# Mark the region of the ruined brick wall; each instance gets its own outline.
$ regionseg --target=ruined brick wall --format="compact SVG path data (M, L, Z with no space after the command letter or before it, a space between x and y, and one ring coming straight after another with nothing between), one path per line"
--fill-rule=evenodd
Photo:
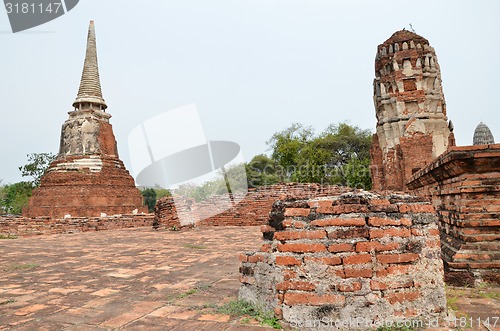
M146 215L122 215L110 217L53 219L49 218L32 218L34 219L19 217L0 217L0 234L5 235L10 235L24 237L39 235L70 233L75 233L93 231L111 230L116 229L140 227L151 227L154 217L151 213Z
M471 285L484 280L500 283L500 144L475 146L453 147L446 153L422 170L414 175L408 185L414 193L424 197L430 197L438 215L441 234L442 253L446 272L447 281L459 285L467 284Z
M424 167L454 144L453 135L449 128L446 115L446 106L441 84L441 73L435 52L426 39L409 31L403 30L395 33L378 47L375 65L374 96L377 124L371 151L371 169L373 189L379 191L386 190L407 191L405 184L415 172Z
M232 208L213 216L213 210L217 210L218 200L227 198L215 196L202 202L196 202L192 199L183 199L177 200L178 206L175 206L172 197L167 197L163 198L158 201L155 209L157 220L162 226L169 227L174 225L179 226L179 220L176 209L187 209L194 210L201 215L202 221L196 224L200 226L250 226L261 225L266 223L273 204L276 200L288 197L297 198L301 199L339 194L348 190L347 188L333 185L324 185L313 183L284 183L274 185L255 188L250 188L246 197ZM204 213L209 216L203 218Z
M165 229L170 229L173 227L180 228L181 225L177 213L173 198L169 195L158 200L155 206L155 217L154 215L155 223L155 227Z
M406 319L430 319L444 316L446 306L438 226L433 207L425 199L404 195L381 196L372 193L352 191L335 197L317 198L309 200L288 200L275 202L267 225L262 226L264 242L259 252L253 252L241 255L240 282L240 298L245 299L274 310L275 314L294 325L338 320L342 323L359 317L363 322L358 328L368 329L372 322L391 321ZM346 325L343 329L356 329L355 325Z

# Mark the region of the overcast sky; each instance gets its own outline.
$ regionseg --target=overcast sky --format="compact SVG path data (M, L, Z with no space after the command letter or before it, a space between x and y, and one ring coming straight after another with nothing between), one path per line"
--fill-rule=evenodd
M348 120L352 124L374 131L376 122L372 96L376 47L398 30L409 29L409 24L435 48L441 69L448 116L454 122L457 145L471 145L474 128L481 120L489 126L498 143L500 139L500 106L497 99L500 89L500 1L399 1L267 0L181 0L159 1L82 0L75 8L63 16L28 31L12 34L6 12L0 8L0 97L2 112L0 177L4 184L23 180L17 168L26 163L26 153L58 152L61 125L67 118L78 89L84 57L88 24L91 19L95 20L98 54L103 95L107 103L122 160L130 167L127 142L129 132L145 120L168 110L192 103L196 104L208 139L234 141L240 144L246 160L267 150L266 141L277 131L297 122L313 126L319 133L331 123Z

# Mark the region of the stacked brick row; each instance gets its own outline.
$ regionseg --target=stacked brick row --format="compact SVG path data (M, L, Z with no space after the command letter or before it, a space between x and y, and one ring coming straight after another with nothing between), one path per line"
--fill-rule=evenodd
M82 232L109 230L127 228L144 227L152 225L154 216L150 214L148 215L118 215L110 217L90 218L68 218L62 219L40 218L6 217L0 217L0 234L26 237L29 236L51 234L77 233Z
M155 206L154 223L154 228L168 229L172 229L173 227L180 228L180 222L177 213L173 198L169 195L158 200Z
M445 311L445 300L442 262L440 256L439 232L434 209L430 204L412 196L393 195L386 197L365 192L353 192L334 197L299 200L277 201L273 207L268 224L261 226L265 242L260 251L241 255L240 282L240 298L254 302L268 309L274 309L276 315L293 324L308 321L323 323L334 320L344 321L359 317L364 325L350 325L349 329L363 328L382 321L420 318L427 319L440 317Z
M500 144L488 145L453 147L450 150L414 176L408 185L417 194L431 198L436 209L440 224L443 258L448 282L459 285L472 285L476 282L485 281L500 283Z
M226 204L227 197L223 196L214 196L204 201L197 202L192 199L185 198L176 199L177 206L174 206L174 200L169 197L162 198L158 202L155 211L157 219L160 224L173 225L177 224L178 220L177 211L185 209L195 210L202 220L196 225L203 226L253 226L266 224L273 204L277 200L289 197L302 199L334 195L347 191L347 188L331 185L324 185L313 183L283 183L279 184L249 189L248 193L245 198L233 207L214 216L215 212L220 210L220 206ZM204 213L208 216L203 217Z

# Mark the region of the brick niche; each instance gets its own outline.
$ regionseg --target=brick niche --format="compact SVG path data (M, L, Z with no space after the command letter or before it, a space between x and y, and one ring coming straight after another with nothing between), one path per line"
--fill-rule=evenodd
M274 204L267 224L262 226L264 243L259 251L240 255L240 298L274 310L275 314L294 325L305 326L309 323L315 323L361 319L360 329L371 327L375 323L409 319L435 320L444 316L446 307L438 225L433 206L421 198L405 195L383 196L371 193L354 191L333 197L316 198L308 200L281 200ZM346 329L357 329L356 325L348 325Z

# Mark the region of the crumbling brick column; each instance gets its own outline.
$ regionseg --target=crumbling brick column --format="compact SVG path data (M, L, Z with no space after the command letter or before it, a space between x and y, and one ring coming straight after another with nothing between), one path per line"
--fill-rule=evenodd
M378 46L375 62L374 97L377 124L371 150L371 173L374 190L388 190L407 191L405 184L414 173L424 167L454 144L452 129L447 120L446 105L442 89L440 69L434 49L425 38L407 30L396 31L389 39Z
M446 279L448 283L459 285L472 285L484 281L494 282L500 285L500 144L453 147L447 152L413 176L407 186L417 195L431 198L437 212L441 234L442 255L444 262Z
M274 204L268 224L262 226L264 241L260 251L241 255L240 282L240 298L256 303L268 309L274 309L276 315L296 326L315 326L311 323L339 323L352 323L343 328L351 329L371 327L379 323L407 319L421 319L431 323L444 315L446 308L443 275L443 266L440 254L439 230L433 206L421 199L406 195L394 195L386 197L366 192L352 192L333 197L298 200L278 201Z

